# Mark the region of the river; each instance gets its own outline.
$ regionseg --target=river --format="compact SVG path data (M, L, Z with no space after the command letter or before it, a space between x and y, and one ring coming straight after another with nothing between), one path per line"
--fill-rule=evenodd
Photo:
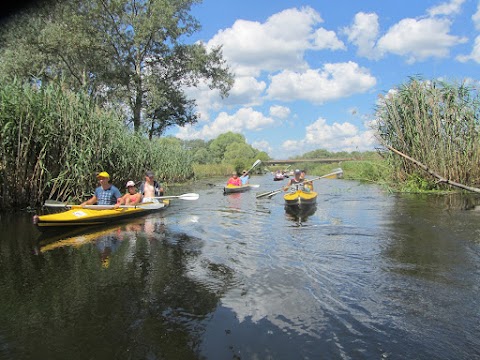
M340 179L314 181L319 203L314 213L300 218L285 211L281 193L272 198L255 199L257 192L277 189L283 184L266 175L253 177L250 182L261 186L247 193L223 195L223 178L198 182L188 187L170 189L170 195L196 191L201 197L195 201L175 199L161 212L93 231L46 239L31 223L32 213L2 214L0 218L0 359L362 359L480 359L480 211L473 210L476 199L468 196L410 195L391 194L376 186Z

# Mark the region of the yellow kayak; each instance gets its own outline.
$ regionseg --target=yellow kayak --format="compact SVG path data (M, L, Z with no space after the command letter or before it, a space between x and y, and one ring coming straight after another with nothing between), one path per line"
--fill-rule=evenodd
M288 206L295 206L302 207L314 205L316 204L317 194L317 193L313 191L307 192L303 192L305 191L297 190L299 191L288 193L287 192L284 196L285 205Z
M134 206L125 206L114 210L111 206L107 206L89 205L82 207L78 205L72 205L70 209L63 212L44 215L34 215L33 222L40 231L45 231L50 229L82 227L105 224L139 216L158 211L168 206L170 201L164 200L163 202L153 203L144 203Z

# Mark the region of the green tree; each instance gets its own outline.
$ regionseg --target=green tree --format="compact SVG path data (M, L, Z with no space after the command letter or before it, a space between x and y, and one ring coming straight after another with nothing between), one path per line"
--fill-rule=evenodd
M194 162L200 164L207 164L212 162L211 157L209 151L205 148L201 148L194 152L193 159Z
M227 149L227 146L233 143L245 143L246 141L244 136L240 134L231 132L228 132L220 135L210 143L209 148L212 156L213 162L218 163L222 162L224 158L224 155Z
M225 154L223 156L223 162L234 164L238 160L242 160L249 161L254 158L255 154L255 150L251 146L246 143L236 142L238 143L232 143L228 145L225 150Z
M262 161L267 161L271 159L269 155L265 152L263 151L259 151L255 156L256 159L260 159Z
M136 132L146 131L150 137L161 134L170 126L196 123L195 101L187 98L184 88L197 85L202 80L206 81L212 89L219 89L221 96L227 96L234 78L224 60L219 46L208 51L203 43L185 44L185 39L200 29L200 24L190 13L191 6L200 0L72 0L54 2L38 8L26 15L17 16L6 26L1 39L1 70L10 76L35 77L44 82L62 77L69 81L71 88L85 88L97 99L110 106L123 109Z

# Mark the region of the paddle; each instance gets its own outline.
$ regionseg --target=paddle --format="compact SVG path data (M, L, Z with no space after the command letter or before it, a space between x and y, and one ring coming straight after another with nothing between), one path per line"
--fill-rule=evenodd
M183 200L196 200L199 198L199 194L195 193L187 193L185 194L180 195L176 196L170 196L154 197L154 199L170 199L177 198Z
M102 210L115 209L115 205L79 205L64 203L58 201L52 200L46 200L43 206L50 207L66 208L81 209L89 209ZM119 208L144 208L148 209L153 208L158 208L157 204L146 203L144 204L141 203L136 205L120 205Z
M338 169L337 171L331 173L315 178L307 180L305 180L301 183L297 184L298 185L302 185L300 184L311 182L320 179L335 175L342 173L343 173L343 170L342 169ZM259 194L256 195L256 198L269 197L271 197L281 192L282 192L284 187L275 190Z
M252 166L247 172L248 173L254 168L261 163L261 160L259 159L257 160L256 160Z

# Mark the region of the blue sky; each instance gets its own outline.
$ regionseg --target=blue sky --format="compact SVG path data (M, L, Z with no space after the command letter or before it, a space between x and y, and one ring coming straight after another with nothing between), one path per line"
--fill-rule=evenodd
M235 75L235 84L228 98L222 99L205 85L187 91L189 96L196 99L200 118L196 125L173 129L167 133L183 139L197 139L210 140L227 131L242 133L251 145L277 159L285 158L321 148L331 151L362 151L373 150L377 144L371 127L375 122L374 110L379 96L408 81L409 77L418 75L426 79L442 79L452 82L469 81L477 85L480 72L480 0L435 1L429 0L382 1L378 0L295 1L291 0L244 0L240 1L204 0L201 4L194 6L191 13L201 22L202 29L187 41L203 41L208 47L222 45L224 57Z

